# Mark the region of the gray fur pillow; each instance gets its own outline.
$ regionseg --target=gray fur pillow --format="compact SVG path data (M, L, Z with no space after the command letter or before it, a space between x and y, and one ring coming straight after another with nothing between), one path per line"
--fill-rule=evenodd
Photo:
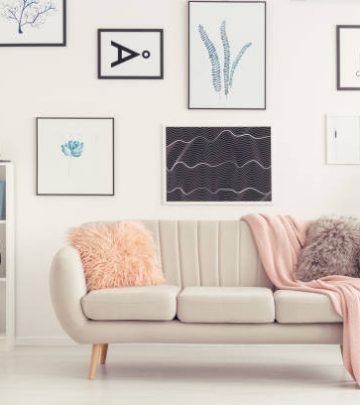
M296 278L303 281L309 281L330 275L340 275L352 277L360 277L360 222L354 218L334 218L324 217L311 223L308 229L306 243L299 257L296 273Z

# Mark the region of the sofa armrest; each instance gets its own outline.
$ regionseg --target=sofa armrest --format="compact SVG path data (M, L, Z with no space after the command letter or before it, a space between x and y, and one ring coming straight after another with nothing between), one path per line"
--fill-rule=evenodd
M88 320L83 313L81 305L81 299L87 292L84 273L79 253L75 248L68 246L59 251L55 256L51 265L50 278L50 290L52 302L58 319L63 329L76 341L80 340L78 337Z

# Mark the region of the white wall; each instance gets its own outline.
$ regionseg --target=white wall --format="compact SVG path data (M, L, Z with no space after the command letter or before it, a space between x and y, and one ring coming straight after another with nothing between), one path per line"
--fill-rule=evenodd
M185 0L108 0L104 1L68 0L68 46L64 48L0 48L0 133L3 156L11 158L16 164L17 218L17 336L20 343L43 342L47 339L58 342L64 335L56 320L49 300L48 275L51 259L58 248L64 244L66 232L69 227L91 220L131 218L236 218L248 212L292 213L305 218L312 218L324 214L358 215L360 208L360 166L325 166L325 113L359 113L360 92L336 92L335 87L335 24L359 24L360 6L358 0L268 0L268 107L266 111L199 111L187 109L187 4ZM161 204L161 139L163 123L186 125L270 125L273 130L274 167L273 171L274 201L273 206L165 206ZM39 197L35 195L35 116L98 116L103 115L116 117L116 197ZM165 81L96 80L96 28L165 28Z

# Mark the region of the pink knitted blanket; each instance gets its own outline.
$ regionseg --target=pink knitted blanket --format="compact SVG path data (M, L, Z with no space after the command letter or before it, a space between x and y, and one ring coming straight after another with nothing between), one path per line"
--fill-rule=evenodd
M278 289L282 289L321 293L329 296L337 312L343 319L343 359L344 365L355 381L360 387L360 279L342 276L329 276L308 282L302 282L295 279L294 273L299 253L305 242L307 223L290 216L272 216L261 214L253 214L242 217L249 225L253 234L263 266L269 278Z

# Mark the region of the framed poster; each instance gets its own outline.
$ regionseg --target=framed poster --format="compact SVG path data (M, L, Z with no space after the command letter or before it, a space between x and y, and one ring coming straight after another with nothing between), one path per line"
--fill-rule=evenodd
M326 164L347 165L360 165L360 116L355 116L327 115L326 147L327 157Z
M337 90L360 90L360 25L338 25L337 28Z
M163 71L163 29L98 29L98 79L163 79L164 74Z
M266 3L262 1L189 1L189 71L188 108L193 109L266 109Z
M0 46L66 46L66 0L0 0Z
M37 195L114 195L114 118L85 118L41 117L36 119L37 137Z
M271 157L271 127L166 127L164 144L165 154L164 176L165 202L172 203L243 203L272 202Z

